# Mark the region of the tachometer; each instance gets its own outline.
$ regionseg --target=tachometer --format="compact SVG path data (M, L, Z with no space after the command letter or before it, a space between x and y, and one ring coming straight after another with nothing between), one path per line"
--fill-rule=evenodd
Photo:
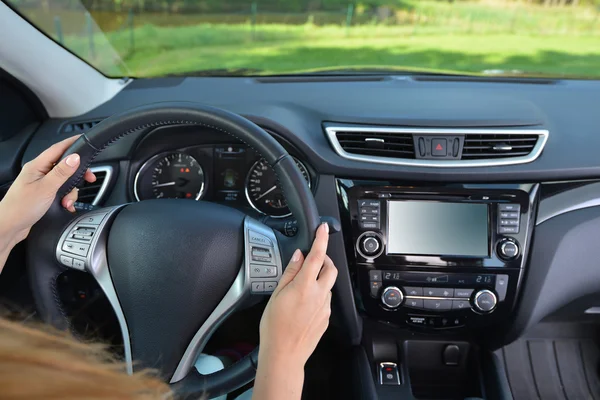
M285 217L291 215L288 206L273 170L269 164L262 158L254 164L250 170L247 177L245 190L247 199L251 206L258 211L273 217ZM311 183L310 176L306 167L298 160L294 158L297 165L310 187Z
M178 198L199 200L202 195L205 183L204 171L201 166L194 157L184 153L177 152L175 153L162 154L151 159L143 166L141 170L151 174L150 178L149 187L144 191L147 197L160 198ZM141 200L138 194L140 188L137 187L140 182L136 183L136 197Z

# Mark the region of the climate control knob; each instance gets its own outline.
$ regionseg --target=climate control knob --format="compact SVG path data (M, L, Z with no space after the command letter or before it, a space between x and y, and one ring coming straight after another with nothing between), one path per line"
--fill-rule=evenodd
M474 308L478 311L482 313L487 313L492 312L495 308L497 304L497 298L495 294L489 290L484 289L477 292L473 300L474 304Z
M364 238L361 244L362 250L365 254L370 256L375 254L379 251L380 247L380 243L378 239L375 237L370 236L372 237L368 237Z
M381 300L384 305L389 308L394 309L400 306L404 300L404 296L402 292L399 288L395 287L388 287L383 290L381 297Z
M498 243L498 253L499 257L505 260L510 260L515 258L519 255L520 251L519 247L517 242L512 240L504 239Z

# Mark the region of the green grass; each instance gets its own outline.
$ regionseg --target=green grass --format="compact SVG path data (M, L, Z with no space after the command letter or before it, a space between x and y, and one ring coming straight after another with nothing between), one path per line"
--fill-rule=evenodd
M95 56L91 58L88 39L79 35L66 36L67 46L109 75L145 77L173 74L183 74L206 69L247 69L266 74L284 73L325 68L342 68L356 66L399 67L474 73L490 70L519 71L530 74L575 77L600 77L600 19L592 8L572 7L555 9L511 3L498 5L463 2L453 3L424 1L407 3L413 7L396 11L388 20L348 27L341 24L316 25L309 23L299 25L275 23L251 25L247 23L230 24L191 23L178 26L163 26L154 14L151 24L140 25L144 17L136 17L133 52L128 29L111 32L107 36L95 35Z

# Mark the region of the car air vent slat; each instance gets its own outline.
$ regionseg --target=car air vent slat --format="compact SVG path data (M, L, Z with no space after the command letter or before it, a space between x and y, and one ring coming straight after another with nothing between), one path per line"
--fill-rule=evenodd
M465 135L462 159L476 160L477 159L492 159L527 156L532 152L536 144L539 139L538 135L528 135L507 133L505 134L467 134Z
M102 166L100 167L96 167L90 168L96 177L96 181L92 183L85 182L79 189L78 196L78 202L89 204L98 205L102 199L106 191L106 189L110 181L112 174L112 167L108 166Z
M104 120L104 118L99 118L97 119L81 121L70 121L63 124L59 130L59 133L63 134L73 134L84 133L90 130L94 126Z
M335 136L343 150L349 153L385 157L398 157L406 159L415 159L413 139L412 134L386 132L352 131L338 131Z

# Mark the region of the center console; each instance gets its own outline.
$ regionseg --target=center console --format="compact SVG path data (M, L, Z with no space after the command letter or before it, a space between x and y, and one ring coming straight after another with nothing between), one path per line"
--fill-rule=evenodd
M352 233L348 259L354 270L359 306L368 317L417 330L435 331L485 327L506 320L515 306L526 260L535 214L537 185L514 184L498 185L448 185L432 187L421 187L397 185L387 183L339 180L338 185L343 221Z

